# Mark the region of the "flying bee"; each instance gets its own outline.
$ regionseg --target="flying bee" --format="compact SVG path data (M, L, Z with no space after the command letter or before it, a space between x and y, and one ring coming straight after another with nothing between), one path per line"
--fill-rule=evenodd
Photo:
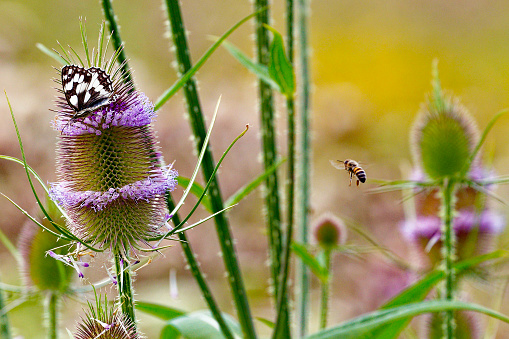
M366 179L366 174L364 170L359 165L355 160L348 159L344 161L337 160L337 161L330 160L330 162L334 167L338 169L342 169L344 164L344 169L349 172L350 176L350 181L349 186L351 186L353 175L355 175L357 179L357 185L358 187L360 182L365 183Z

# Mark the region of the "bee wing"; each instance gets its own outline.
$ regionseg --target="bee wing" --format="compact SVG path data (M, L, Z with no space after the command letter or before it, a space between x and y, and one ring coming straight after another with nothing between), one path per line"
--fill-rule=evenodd
M330 160L331 165L336 168L339 169L344 169L344 165L342 161L338 160Z

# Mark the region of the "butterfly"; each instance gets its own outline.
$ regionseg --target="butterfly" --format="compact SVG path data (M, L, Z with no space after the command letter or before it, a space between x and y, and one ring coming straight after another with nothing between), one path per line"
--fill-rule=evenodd
M102 69L98 67L92 67L87 69L83 67L75 65L65 65L61 71L61 81L65 98L68 104L76 113L71 117L70 122L74 121L78 118L87 116L92 112L115 101L115 97L114 93L113 84L109 75Z

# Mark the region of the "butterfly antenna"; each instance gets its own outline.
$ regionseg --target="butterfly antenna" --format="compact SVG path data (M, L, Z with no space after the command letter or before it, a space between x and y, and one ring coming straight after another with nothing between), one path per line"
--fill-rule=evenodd
M61 135L62 135L64 130L69 126L70 126L71 120L72 122L72 117L68 120L67 124L65 124L61 131Z

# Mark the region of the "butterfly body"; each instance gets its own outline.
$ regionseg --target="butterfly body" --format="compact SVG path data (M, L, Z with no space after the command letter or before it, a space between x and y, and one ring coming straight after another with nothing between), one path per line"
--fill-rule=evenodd
M98 67L91 67L87 69L77 65L65 65L61 71L61 79L63 91L66 100L68 104L74 111L74 115L70 119L70 123L81 117L86 117L94 111L109 104L115 100L113 84L109 75L102 69Z

